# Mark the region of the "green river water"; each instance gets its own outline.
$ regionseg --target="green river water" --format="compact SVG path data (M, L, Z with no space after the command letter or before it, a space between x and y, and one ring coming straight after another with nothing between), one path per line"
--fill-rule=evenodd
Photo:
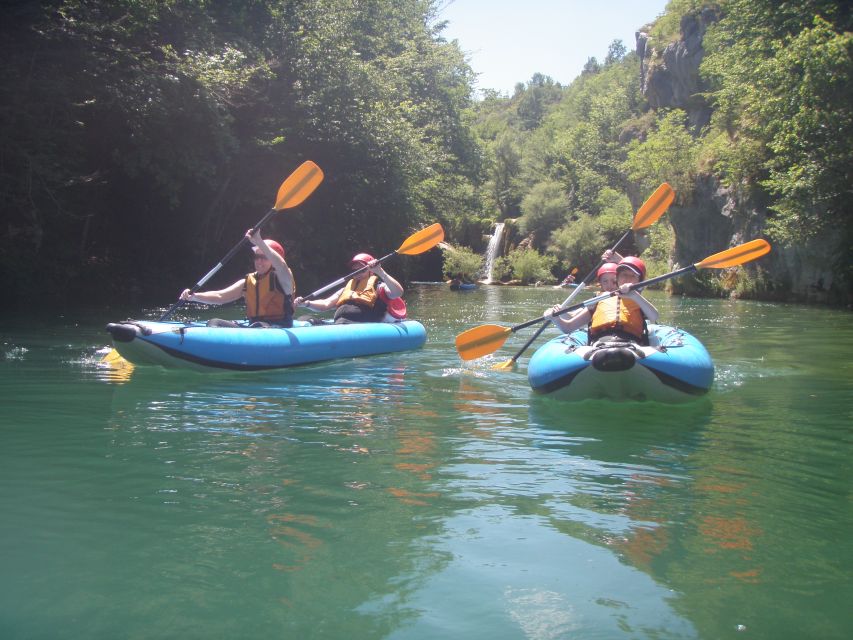
M599 638L853 638L851 419L853 415L853 314L843 311L744 301L699 300L651 294L664 322L685 327L705 343L716 363L716 385L709 396L691 405L564 403L530 393L525 373L530 349L513 373L491 368L520 348L533 329L514 334L494 356L463 364L452 347L456 333L485 322L513 324L535 317L566 294L552 289L486 287L457 294L437 285L415 285L406 293L411 314L426 325L429 339L422 350L265 373L202 374L137 368L126 380L99 363L109 338L102 328L108 321L160 315L158 309L101 310L49 319L5 315L0 327L0 639L23 638L391 638L576 639Z

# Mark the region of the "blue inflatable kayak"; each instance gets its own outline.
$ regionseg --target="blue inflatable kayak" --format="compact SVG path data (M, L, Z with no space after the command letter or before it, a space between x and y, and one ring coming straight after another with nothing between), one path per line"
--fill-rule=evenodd
M568 400L601 399L624 400L649 400L672 403L688 401L707 393L713 383L714 367L709 354L699 340L685 331L670 326L650 324L649 329L649 347L630 342L602 342L587 346L587 330L581 330L551 340L536 351L528 364L529 382L534 391Z
M107 324L107 331L112 335L114 347L123 358L135 365L159 365L170 368L188 368L200 370L229 370L250 371L276 369L317 362L387 353L420 348L426 341L426 329L417 321L408 320L391 323L327 324L315 326L298 320L293 328L232 328L208 327L201 323L131 321Z

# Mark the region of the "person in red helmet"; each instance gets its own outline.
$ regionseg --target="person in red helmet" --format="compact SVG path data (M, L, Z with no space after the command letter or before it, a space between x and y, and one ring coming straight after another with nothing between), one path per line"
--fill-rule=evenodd
M384 270L378 260L366 253L358 253L350 260L351 270L366 269L347 282L343 287L324 299L307 301L300 297L296 298L295 304L317 312L335 309L334 322L338 324L368 322L381 322L385 320L387 312L392 311L392 315L403 308L401 297L404 290L401 284ZM400 319L398 314L394 319Z
M244 298L246 302L247 316L251 327L292 327L294 306L293 301L295 286L293 275L285 259L285 251L281 244L274 240L264 240L258 230L253 233L251 229L245 234L253 246L253 260L255 271L246 275L244 278L221 290L191 293L190 289L185 289L180 295L181 300L217 305L229 303ZM208 321L208 326L227 327L238 327L246 325L232 321L215 318Z
M647 323L657 321L659 314L656 308L637 291L631 287L645 278L646 270L644 262L636 256L623 257L616 267L616 286L609 291L618 291L618 295L603 300L590 307L584 307L564 321L560 316L546 315L565 333L570 333L587 324L589 344L602 340L627 340L643 344L648 344ZM598 272L612 273L612 268L607 263Z
M597 277L600 288L604 292L608 292L616 290L617 286L617 264L612 262L605 262L597 271ZM553 316L552 314L562 308L561 305L555 305L544 314L544 317L551 321L566 334L578 328L582 322L575 326L574 318L585 310L582 309L577 311L568 317L564 315Z

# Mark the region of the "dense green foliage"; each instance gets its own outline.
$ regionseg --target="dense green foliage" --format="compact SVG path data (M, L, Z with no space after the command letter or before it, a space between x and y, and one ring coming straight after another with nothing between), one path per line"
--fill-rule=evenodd
M447 278L455 278L457 277L466 282L475 282L481 273L484 263L484 258L481 254L473 252L470 248L462 246L458 247L446 246L443 252L443 275Z
M3 182L0 186L0 205L8 222L0 232L3 285L11 297L67 293L78 296L87 282L102 299L112 284L125 301L134 290L160 284L170 295L208 270L270 207L280 182L304 159L312 159L326 171L326 181L298 212L277 215L268 232L283 240L298 274L314 279L336 276L354 250L389 251L410 231L447 210L470 209L472 177L478 173L479 153L461 116L470 102L472 74L457 46L442 40L433 2L424 0L314 1L309 3L278 0L171 0L65 0L61 2L19 2L4 10L0 93ZM250 265L239 260L232 273L245 272Z
M831 229L851 236L853 213L849 202L853 174L853 14L845 3L820 0L781 4L767 0L729 0L723 4L727 13L705 38L709 53L702 70L714 83L713 99L717 108L709 138L713 145L719 175L730 183L758 185L769 193L776 216L768 226L771 236L789 244Z
M415 228L440 220L454 246L468 248L467 274L495 221L513 220L512 252L496 267L504 277L534 282L576 266L584 272L629 228L633 213L662 181L674 185L680 206L689 206L700 180L710 177L768 207L767 233L782 246L830 233L841 242L831 255L850 288L853 220L849 206L853 167L853 19L843 4L826 0L780 3L770 0L671 0L664 15L646 29L659 48L645 64L655 66L662 47L678 39L683 17L711 12L701 76L713 114L708 126L697 126L687 107L651 109L640 88L639 58L615 40L601 62L591 56L581 75L565 88L541 73L517 84L511 97L492 91L473 102L473 75L457 43L444 39L436 0L219 0L18 0L4 8L0 65L0 203L6 223L0 230L0 279L10 300L131 299L137 294L162 303L208 270L268 210L280 182L304 159L315 160L327 174L322 186L297 211L278 214L264 232L284 241L301 290L340 276L353 251L388 252ZM667 268L676 240L667 218L619 248L624 253L643 252L655 271ZM409 268L441 269L437 259L408 260L389 266L404 277ZM242 259L223 269L222 284L250 268ZM736 283L740 290L767 279L755 274ZM722 290L711 274L706 291Z

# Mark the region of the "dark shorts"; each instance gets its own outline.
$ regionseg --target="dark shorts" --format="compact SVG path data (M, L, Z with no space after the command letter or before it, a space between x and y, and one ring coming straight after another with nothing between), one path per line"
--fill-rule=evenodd
M376 322L381 322L385 313L384 305L377 304L372 309L365 308L352 304L344 304L337 308L334 317L335 324Z

